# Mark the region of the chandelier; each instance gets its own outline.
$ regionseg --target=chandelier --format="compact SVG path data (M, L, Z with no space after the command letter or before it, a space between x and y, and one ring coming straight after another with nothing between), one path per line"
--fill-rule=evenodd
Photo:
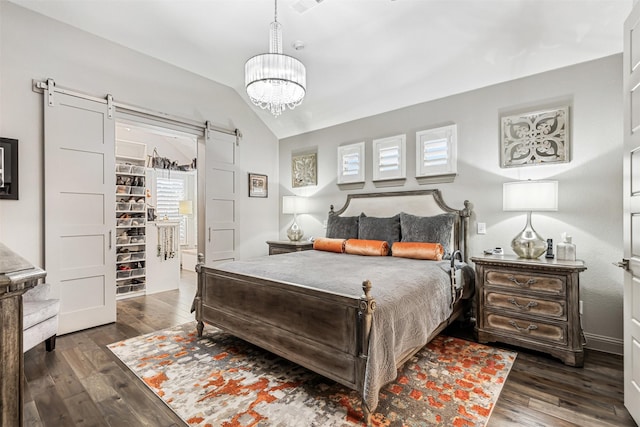
M277 0L275 0L275 16L270 28L269 53L261 54L250 58L245 64L245 84L247 93L253 104L263 109L267 109L277 118L286 108L293 109L301 103L305 95L306 89L306 70L304 65L297 59L282 53L282 31L281 26L277 19Z

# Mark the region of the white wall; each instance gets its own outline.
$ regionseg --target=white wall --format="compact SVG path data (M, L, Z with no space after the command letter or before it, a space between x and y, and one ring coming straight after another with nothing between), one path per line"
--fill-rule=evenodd
M281 194L295 193L312 197L313 214L298 216L298 222L308 236L324 235L323 223L331 203L340 209L350 192L398 191L425 188L440 188L449 206L462 208L465 198L474 204L470 245L471 255L481 254L483 249L500 246L511 254L510 239L525 226L526 215L502 211L502 183L513 180L550 178L559 180L559 212L533 213L533 225L539 233L557 243L562 232L568 232L576 243L578 256L586 262L588 270L581 275L581 297L584 301L584 327L590 338L589 346L615 352L622 352L622 271L611 263L622 259L622 89L621 54L609 57L374 116L286 139L280 140L280 172ZM502 112L533 111L544 106L570 105L572 151L570 163L507 169L499 168L499 117ZM415 179L415 132L452 122L458 125L458 175L453 183L420 186ZM373 138L407 134L407 180L403 186L378 189L372 183L371 160ZM336 184L337 146L366 140L366 186L356 191L340 190ZM318 187L291 189L290 160L292 153L318 150ZM280 236L284 237L291 217L280 215ZM475 235L475 222L486 222L487 235Z
M18 201L0 200L0 241L37 265L43 266L43 95L32 91L32 79L54 78L58 85L99 96L110 94L118 101L202 122L206 120L223 127L240 129L244 135L239 148L240 182L238 213L240 217L240 235L239 258L246 258L268 253L265 241L276 237L278 222L275 214L278 210L277 139L233 89L86 33L4 1L0 3L0 135L19 139L20 197ZM271 186L270 197L266 199L247 198L247 175L248 171L268 174Z

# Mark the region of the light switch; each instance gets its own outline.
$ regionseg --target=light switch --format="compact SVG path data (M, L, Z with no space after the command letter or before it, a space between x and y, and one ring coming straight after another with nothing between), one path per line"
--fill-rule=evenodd
M486 223L479 223L481 222L477 223L477 234L486 234Z

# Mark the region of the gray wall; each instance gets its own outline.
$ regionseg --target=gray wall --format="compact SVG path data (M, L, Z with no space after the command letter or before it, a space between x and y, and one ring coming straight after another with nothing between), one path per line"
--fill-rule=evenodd
M107 41L4 1L0 2L0 136L19 139L20 199L16 201L0 200L0 240L36 265L43 266L43 105L42 94L31 91L32 79L54 78L58 85L98 96L113 94L114 100L198 121L210 120L215 124L229 128L239 128L244 136L239 148L240 180L238 212L240 219L240 259L268 253L265 241L276 237L278 225L277 139L233 89ZM248 171L268 174L273 191L267 199L247 198L247 175Z
M559 181L559 212L533 213L533 225L539 233L558 242L563 231L571 235L577 246L578 257L585 260L588 270L581 275L581 298L584 302L584 327L588 335L590 347L622 353L622 271L611 263L622 259L622 85L621 54L609 57L425 103L281 140L279 154L281 195L293 193L311 197L312 214L298 215L298 221L308 237L325 235L323 225L330 203L341 208L349 192L397 191L424 188L440 188L447 204L461 208L466 198L474 204L470 246L472 255L481 254L483 249L500 246L511 254L510 239L525 226L526 214L502 211L502 183L513 180L554 178ZM534 111L544 106L570 105L572 151L571 162L565 164L503 169L499 167L499 115L506 112ZM420 186L415 179L415 132L449 123L458 125L458 175L453 183ZM372 139L403 133L407 134L407 179L404 185L388 188L376 188L371 181ZM366 140L366 183L363 189L349 190L337 188L337 146ZM291 189L290 159L292 154L311 151L318 153L318 186ZM292 217L280 215L280 236L284 237ZM487 235L476 235L476 222L486 222Z

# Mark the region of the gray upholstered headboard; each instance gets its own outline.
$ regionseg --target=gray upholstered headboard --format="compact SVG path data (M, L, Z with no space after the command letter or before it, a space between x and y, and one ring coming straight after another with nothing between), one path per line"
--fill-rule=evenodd
M357 216L364 212L367 216L384 217L390 217L401 212L419 216L432 216L444 213L457 213L454 225L454 231L452 237L452 247L461 251L464 260L468 262L468 236L469 218L471 214L471 203L465 199L463 209L455 209L447 205L442 198L441 192L437 189L411 191L356 194L349 194L344 206L336 211L332 204L330 214L345 216Z

